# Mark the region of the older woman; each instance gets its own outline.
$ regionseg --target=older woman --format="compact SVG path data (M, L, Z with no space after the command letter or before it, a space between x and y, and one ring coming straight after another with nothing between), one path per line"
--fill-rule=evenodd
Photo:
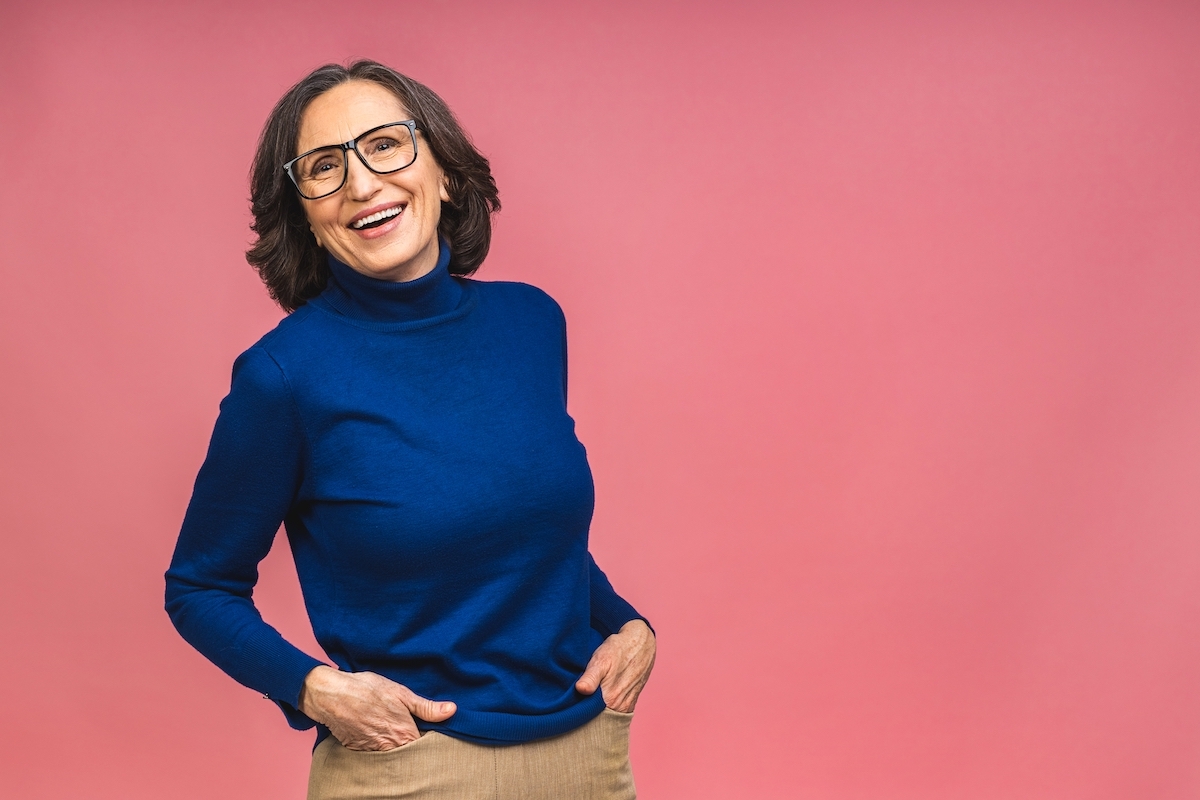
M491 214L500 206L490 170L440 98L422 85L376 62L318 68L285 94L266 123L251 176L256 240L247 256L288 316L237 360L167 575L167 610L182 636L232 677L278 703L293 728L318 728L309 785L309 798L633 798L627 726L656 654L654 637L644 619L615 592L586 549L594 492L586 456L566 409L565 323L559 306L543 292L524 284L469 281L489 250ZM281 522L286 528L314 633L335 668L292 646L260 617L251 599L258 568Z

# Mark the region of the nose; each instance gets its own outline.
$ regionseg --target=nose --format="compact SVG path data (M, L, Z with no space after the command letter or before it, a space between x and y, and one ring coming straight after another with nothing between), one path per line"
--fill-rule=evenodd
M346 189L352 199L356 201L364 201L370 199L382 187L382 182L379 177L365 166L355 151L350 151L347 155L347 166Z

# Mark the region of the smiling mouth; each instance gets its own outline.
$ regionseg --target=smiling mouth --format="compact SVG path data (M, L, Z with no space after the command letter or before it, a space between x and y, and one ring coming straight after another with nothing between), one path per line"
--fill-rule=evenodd
M380 226L398 215L405 209L405 205L399 205L375 213L356 221L349 226L355 230L364 230Z

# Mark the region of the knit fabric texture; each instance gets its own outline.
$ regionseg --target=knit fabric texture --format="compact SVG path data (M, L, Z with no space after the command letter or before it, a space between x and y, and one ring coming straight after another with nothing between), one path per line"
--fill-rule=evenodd
M417 722L419 728L485 744L515 743L552 736L580 727L603 710L601 693L583 696L573 688L597 645L639 614L616 593L587 551L594 496L591 472L566 407L566 344L564 315L550 296L527 284L456 279L448 273L449 249L443 244L436 269L415 281L396 283L369 278L330 258L331 276L325 292L294 312L238 358L166 577L166 610L183 637L231 677L277 702L293 727L304 729L316 724L297 709L306 673L323 662L288 643L259 614L251 599L258 568L283 522L316 639L340 670L377 672L433 700L453 700L459 710L444 723Z

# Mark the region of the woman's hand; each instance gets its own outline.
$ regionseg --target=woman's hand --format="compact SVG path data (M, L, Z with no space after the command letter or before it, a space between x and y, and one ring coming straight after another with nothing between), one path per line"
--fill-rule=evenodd
M419 696L406 687L377 674L369 672L352 673L339 671L327 666L318 666L307 674L300 698L300 710L312 719L326 726L343 746L352 750L389 750L415 741L420 735L413 718L434 722L444 721L455 713L457 707L451 702L436 702Z
M656 650L655 636L644 621L637 619L626 623L619 632L608 637L594 652L583 674L576 684L576 688L580 693L592 695L599 687L607 707L620 712L632 712L654 665Z

